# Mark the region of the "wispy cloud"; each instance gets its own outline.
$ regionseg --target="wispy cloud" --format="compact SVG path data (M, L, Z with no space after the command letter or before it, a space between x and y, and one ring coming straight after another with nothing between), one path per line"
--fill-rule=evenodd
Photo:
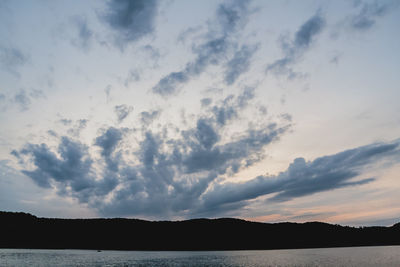
M89 26L87 19L85 16L75 16L71 18L72 22L75 26L77 31L77 38L73 38L71 41L72 45L73 45L85 51L89 50L93 41L94 36L94 32L93 31Z
M252 57L257 50L259 46L252 46L244 45L237 51L235 53L233 57L226 65L225 78L224 78L227 85L231 85L232 84L238 79L240 75L248 71L249 70Z
M114 108L115 114L116 112L118 122L121 123L133 110L133 108L134 107L123 104L121 105L116 105Z
M281 58L268 65L266 69L266 73L272 73L279 76L281 75L285 76L289 79L295 78L299 76L299 73L295 72L291 67L310 47L317 37L325 27L325 20L321 14L318 12L307 20L298 30L291 41L283 40L281 46L285 56Z
M23 52L19 49L15 47L5 47L0 45L0 68L10 73L19 78L20 76L19 72L19 68L26 64L28 61L28 56Z
M223 60L231 49L235 47L235 43L232 38L232 35L244 27L251 12L249 8L250 1L232 1L229 3L224 3L219 5L214 23L210 24L206 37L203 43L193 46L192 52L196 55L195 60L187 63L184 69L170 73L161 79L151 90L155 93L164 96L172 95L179 91L181 85L185 84L193 78L204 72L209 65L217 65ZM247 70L248 66L240 69L235 72L232 70L233 66L228 64L227 77L227 83L233 83L236 77ZM237 52L235 61L244 60L242 53L246 54L250 56L251 52L250 47L245 47L241 52ZM249 65L248 60L245 64Z
M29 96L28 95L25 90L20 90L19 92L14 95L14 102L18 104L21 111L26 111L29 109L31 102L31 100Z
M369 2L365 1L365 2L360 1L356 3L356 7L359 8L359 12L352 15L348 18L350 27L356 30L364 31L369 29L374 26L379 18L384 16L388 13L393 9L399 6L399 1L377 1Z
M348 150L332 155L320 157L312 161L307 161L303 158L297 158L290 164L287 170L277 175L271 176L259 176L253 179L243 183L230 183L218 184L203 196L204 204L204 210L213 209L217 206L222 210L224 205L238 202L244 202L243 205L247 201L261 196L270 195L269 201L277 202L286 201L295 198L309 195L324 191L332 190L344 187L355 186L373 182L376 178L371 178L355 179L363 174L363 168L380 160L390 158L395 156L395 162L400 161L400 143L397 141L389 143L377 143ZM226 208L229 210L229 204Z

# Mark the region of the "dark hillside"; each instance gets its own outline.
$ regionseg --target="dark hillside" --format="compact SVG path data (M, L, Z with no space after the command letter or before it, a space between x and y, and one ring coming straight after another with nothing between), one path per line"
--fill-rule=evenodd
M198 219L182 221L161 221L157 222L132 219L61 219L39 218L29 214L21 213L0 212L0 227L1 231L0 248L9 248L93 249L134 250L230 250L263 249L304 248L350 246L391 245L400 245L400 223L390 227L368 227L356 228L317 222L300 223L277 223L273 224L252 222L243 220L226 218L216 219Z

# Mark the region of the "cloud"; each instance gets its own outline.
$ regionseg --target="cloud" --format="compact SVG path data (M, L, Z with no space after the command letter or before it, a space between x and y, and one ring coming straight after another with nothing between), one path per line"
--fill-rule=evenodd
M373 2L358 2L356 6L361 8L358 13L353 15L349 17L349 23L351 28L358 30L364 31L369 29L376 24L377 19L385 15L394 8L398 6L398 1L375 1Z
M57 137L58 137L58 134L53 130L48 130L47 132L50 136Z
M140 80L140 74L138 70L131 70L128 75L124 82L125 87L128 87L132 82L136 82Z
M76 16L72 18L72 23L76 26L77 32L78 37L71 40L72 45L73 45L85 51L88 51L91 45L94 35L94 33L90 28L88 24L87 19L85 16Z
M204 210L238 202L245 202L256 198L262 196L274 194L269 199L269 201L280 202L325 191L352 186L361 185L372 182L376 179L372 178L357 179L363 172L364 168L380 160L389 158L395 155L398 161L400 153L400 145L399 141L388 143L380 143L372 144L348 150L332 155L320 157L312 161L307 161L303 158L297 158L291 163L286 171L274 176L264 176L262 175L243 183L227 183L215 185L213 189L209 191L203 196L204 206Z
M19 106L19 110L22 111L28 111L32 103L32 100L44 99L47 97L46 96L42 90L32 89L31 89L27 91L25 89L21 89L11 97L9 98L11 102L16 104ZM0 94L0 102L7 99L6 95L2 94Z
M141 121L144 125L148 125L152 123L161 113L161 111L159 110L154 110L150 112L145 111L140 113L141 117Z
M20 77L19 71L17 70L28 62L28 56L22 52L22 51L17 48L13 47L6 47L0 46L0 68L12 74L18 78Z
M124 104L120 105L116 105L114 108L114 110L117 116L118 122L120 123L133 111L133 107L132 106L128 106Z
M20 90L20 92L16 93L14 97L14 102L18 104L20 108L21 111L26 111L29 109L31 102L30 97L26 94L25 90Z
M212 99L210 98L204 98L202 99L201 100L201 105L202 107L206 107L210 105L212 103Z
M259 46L251 46L243 45L240 50L236 51L235 55L234 56L226 65L226 69L224 77L226 84L229 85L233 84L238 78L240 75L248 71L250 67L251 59L253 55L257 50Z
M290 66L294 64L310 47L314 41L317 36L321 33L325 26L325 20L318 11L317 13L305 22L298 30L295 34L293 40L288 42L284 40L282 42L281 47L284 53L284 57L279 59L268 65L266 69L266 73L272 73L276 75L283 75L290 79L297 78L300 74L295 72Z
M107 10L99 17L114 30L116 39L116 44L122 48L128 43L137 41L154 31L155 23L158 7L158 0L113 0L108 2Z
M104 90L104 91L106 95L106 101L107 103L111 101L112 97L111 96L111 89L112 89L111 85L107 85L105 89Z
M112 190L116 185L116 181L111 177L105 177L100 180L96 180L92 171L92 167L93 161L88 152L88 147L63 135L57 149L58 154L54 152L45 144L28 144L17 153L13 154L20 158L26 156L32 163L36 167L32 170L22 170L22 173L29 177L39 186L45 188L53 188L57 189L58 194L62 196L65 195L77 198L80 202L87 203L93 195L99 196L103 196Z
M108 170L110 170L114 172L118 170L119 158L118 156L114 157L113 158L113 153L115 150L120 141L122 140L123 134L121 131L113 127L110 127L104 134L96 138L95 142L95 146L96 145L102 148L102 150L101 154L104 158L107 165Z
M88 121L87 119L80 119L76 121L74 126L69 129L68 129L67 133L75 137L79 137L80 134L82 130L86 128ZM63 120L66 124L63 125L70 125L72 122L72 120L64 120L66 119Z
M305 49L309 47L314 37L321 32L325 24L325 22L323 18L322 18L320 14L316 14L304 23L300 28L295 35L294 43L293 43L295 48L298 49Z
M65 126L67 126L71 124L72 122L72 120L71 119L67 119L63 118L64 119L60 119L59 122Z
M42 187L50 187L52 179L57 182L71 184L73 191L79 191L85 188L90 183L88 178L90 171L90 167L92 163L87 154L87 148L80 144L72 141L66 137L62 137L61 142L58 147L58 150L60 158L45 144L38 145L28 144L19 152L24 155L30 155L36 169L30 171L26 170L22 172L33 179L33 181Z
M187 82L189 79L188 71L190 70L186 69L184 71L178 72L172 72L168 75L164 77L159 81L157 85L152 88L152 91L157 94L159 94L163 96L168 96L174 94L176 91L178 86L183 83Z
M42 99L46 98L46 96L42 90L34 89L33 89L29 92L29 96L35 99L39 99L42 98Z
M231 95L205 108L203 113L198 115L192 125L184 129L178 129L170 136L167 132L174 127L168 124L158 131L149 125L158 115L158 111L141 113L143 126L141 131L124 130L111 127L103 131L93 142L94 146L100 148L101 159L90 154L90 147L66 137L62 137L57 147L51 147L45 144L27 144L13 155L19 159L23 172L41 187L57 189L58 194L75 198L106 216L134 215L167 217L171 214L186 215L200 209L201 199L207 190L217 179L234 174L263 159L265 148L271 143L279 139L289 128L290 124L279 125L264 118L254 126L250 126L232 135L225 134L226 127L235 123L244 109L254 107L248 104L254 99L254 88L245 88L239 96ZM135 144L131 144L134 139L139 141ZM129 134L135 134L133 139Z
M249 1L232 1L229 3L224 3L218 6L215 22L211 24L206 35L204 42L193 46L192 51L196 56L195 60L187 63L184 69L170 73L161 79L151 90L155 93L164 96L169 96L177 93L181 85L204 72L209 65L217 65L223 60L231 49L235 47L236 43L231 36L240 29L243 28L246 23L250 13L249 6ZM242 70L232 74L232 78L237 76L246 70L245 68Z
M7 110L6 99L7 99L5 94L0 93L0 107L2 111L6 111Z

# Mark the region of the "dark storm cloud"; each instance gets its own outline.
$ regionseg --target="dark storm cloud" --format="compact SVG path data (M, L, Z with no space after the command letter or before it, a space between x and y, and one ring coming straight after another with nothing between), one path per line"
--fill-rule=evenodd
M21 77L18 71L19 68L26 64L28 60L28 56L26 55L20 50L14 47L6 47L0 46L0 68L12 74L17 77Z
M118 105L114 107L114 110L117 116L118 122L120 123L133 111L133 107L132 106L128 106L124 104L122 105Z
M236 51L235 55L234 56L226 65L226 69L224 77L226 84L229 85L233 84L238 78L240 75L248 71L250 67L251 59L253 55L257 50L257 46L251 46L243 45L240 50Z
M365 184L374 181L374 178L369 178L353 180L362 174L363 168L379 160L395 155L400 156L399 141L391 143L381 143L364 146L344 151L333 155L320 157L308 163L304 158L297 158L290 164L287 170L275 176L259 176L249 181L242 183L226 183L217 185L203 196L205 210L218 206L238 202L247 201L258 197L275 193L268 201L286 201L298 197L305 196L324 191L332 190L340 188Z
M126 43L133 42L138 40L154 31L155 23L158 7L158 0L112 0L108 2L107 10L102 14L101 19L107 23L116 33L116 42L120 47L124 47Z
M231 36L243 27L246 23L250 13L249 8L249 1L241 1L237 0L222 4L217 9L215 22L209 28L204 41L198 45L193 45L192 50L196 56L195 60L188 62L183 70L170 73L161 79L152 89L154 93L164 96L172 95L176 93L181 85L188 82L192 78L197 76L204 72L209 65L216 65L226 58L229 51L235 47L236 43ZM244 69L236 74L236 76L245 71L247 69ZM231 75L234 77L235 73Z
M325 19L320 15L322 14L317 13L305 22L298 30L295 34L293 40L288 42L284 40L282 43L281 47L284 53L284 57L279 59L272 63L267 66L266 70L267 74L271 72L276 75L283 75L290 79L296 78L299 74L294 71L290 66L296 62L308 49L320 32L324 29L325 25Z
M371 28L376 22L378 18L382 17L388 13L391 10L399 5L399 1L376 1L372 2L358 2L356 6L360 9L358 13L350 17L350 25L353 29L358 30L367 30Z

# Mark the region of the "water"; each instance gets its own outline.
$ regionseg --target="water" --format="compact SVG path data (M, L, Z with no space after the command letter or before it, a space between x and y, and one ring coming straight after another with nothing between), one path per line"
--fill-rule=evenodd
M400 266L400 246L387 246L383 247L364 247L342 248L311 249L256 251L213 251L191 252L173 252L169 251L165 252L119 251L105 251L99 252L91 250L41 250L19 249L0 249L0 266L190 266L242 266L246 267L269 266Z

